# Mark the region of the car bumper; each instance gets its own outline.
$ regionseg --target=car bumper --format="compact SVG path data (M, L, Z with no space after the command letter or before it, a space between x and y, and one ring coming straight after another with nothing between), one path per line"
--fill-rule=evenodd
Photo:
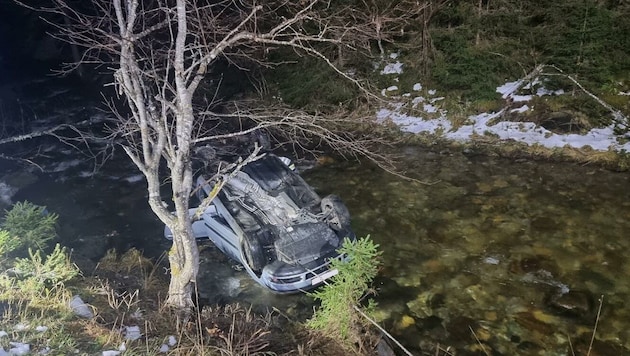
M264 268L260 277L260 282L273 291L281 293L294 293L302 291L306 291L317 287L325 283L338 273L338 269L330 269L331 261L329 260L323 263L313 266L297 266L289 265L279 261L274 262ZM345 256L339 256L335 259L345 260Z

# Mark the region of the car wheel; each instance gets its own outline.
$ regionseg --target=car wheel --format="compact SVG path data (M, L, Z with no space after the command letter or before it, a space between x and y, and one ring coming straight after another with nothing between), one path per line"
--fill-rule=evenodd
M261 244L258 240L245 237L243 240L243 245L242 247L246 261L245 262L250 266L252 270L256 271L260 271L264 267L266 260L264 255L264 251Z
M321 207L322 211L326 217L326 221L333 230L338 231L348 227L350 223L350 214L347 208L343 203L339 197L335 195L328 195L321 200Z

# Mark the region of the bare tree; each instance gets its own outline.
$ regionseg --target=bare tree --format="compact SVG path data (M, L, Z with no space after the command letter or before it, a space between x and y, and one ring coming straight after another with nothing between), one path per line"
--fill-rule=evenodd
M54 0L55 7L43 10L66 17L63 23L53 23L59 31L58 36L69 43L85 48L81 62L103 64L112 69L115 87L119 96L108 101L118 120L117 133L125 138L124 150L145 176L147 183L149 205L154 212L173 232L173 241L169 256L171 278L167 303L175 307L186 308L192 306L192 294L198 271L199 254L192 231L189 204L193 180L191 156L194 145L249 134L260 128L289 139L296 145L317 141L339 150L367 156L374 161L386 161L368 146L379 140L372 137L354 134L348 129L351 121L340 113L329 115L308 113L277 107L271 110L245 104L235 104L229 112L215 113L210 106L198 108L195 100L206 92L199 89L219 59L237 62L246 59L264 65L268 52L278 47L294 48L298 53L319 57L341 76L361 87L361 83L336 66L318 46L322 44L344 46L343 32L353 28L353 24L338 21L339 13L330 13L330 2L313 0L291 2L287 1L220 0L216 1L186 0L92 0L75 6L64 0ZM248 156L216 173L217 191L233 171L258 158L260 151L257 146ZM160 172L164 164L168 169L174 213L170 212L160 188L163 182Z

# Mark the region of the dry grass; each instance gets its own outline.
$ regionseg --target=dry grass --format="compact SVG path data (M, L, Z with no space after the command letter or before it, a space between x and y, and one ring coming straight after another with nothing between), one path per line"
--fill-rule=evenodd
M309 332L302 324L291 321L278 313L256 313L252 309L236 304L208 307L194 313L187 319L182 319L178 312L165 307L161 295L168 287L168 278L159 272L161 267L155 265L136 251L132 250L120 256L111 250L100 262L92 276L81 278L62 292L54 295L64 296L50 300L50 307L31 305L30 300L16 300L8 307L0 318L0 330L13 330L16 325L29 325L27 330L12 333L9 338L0 338L0 347L7 349L9 340L29 343L35 352L50 347L53 354L74 354L76 349L81 354L99 354L106 350L118 350L124 343L125 355L160 355L160 350L173 336L177 342L169 347L168 355L218 355L222 356L285 355L346 355L347 351L342 348L333 340L321 335ZM79 294L92 308L96 316L91 319L82 319L72 314L67 307L68 295ZM140 339L130 340L125 338L124 329L129 326L139 326L141 333ZM44 325L49 329L43 333L35 330L36 325Z

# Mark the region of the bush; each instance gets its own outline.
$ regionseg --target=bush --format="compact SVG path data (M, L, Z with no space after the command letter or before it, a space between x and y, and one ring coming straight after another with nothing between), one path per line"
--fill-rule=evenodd
M70 258L65 248L57 244L52 252L43 259L39 250L34 252L29 248L29 258L21 258L16 260L14 270L18 276L26 280L31 280L33 284L41 288L59 286L78 275L79 271L75 264L71 262Z
M349 256L347 261L333 260L331 268L339 270L332 283L324 286L311 295L322 303L307 324L311 328L322 331L327 335L334 336L347 345L360 342L362 333L367 322L355 309L368 289L379 268L378 256L380 255L377 244L370 240L369 236L355 241L345 240L339 251ZM374 303L370 302L365 310L368 311L374 307Z
M58 217L58 215L47 212L45 207L36 205L29 202L17 202L6 214L5 219L0 228L6 232L6 234L0 234L0 254L6 255L11 254L18 256L27 256L28 249L45 249L48 241L56 236L55 227Z

